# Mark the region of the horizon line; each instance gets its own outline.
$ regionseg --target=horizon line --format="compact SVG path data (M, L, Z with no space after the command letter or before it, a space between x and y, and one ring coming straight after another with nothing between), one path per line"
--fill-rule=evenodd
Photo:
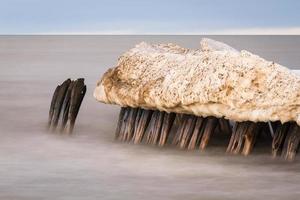
M39 35L118 35L174 35L229 35L259 35L300 35L300 27L269 27L265 28L259 27L254 27L252 28L247 28L229 29L219 30L205 31L201 30L195 31L181 31L175 32L169 31L155 32L157 31L136 30L132 29L122 30L110 30L96 31L98 30L92 31L59 31L55 32L51 31L47 32L31 32L9 33L0 33L0 35Z

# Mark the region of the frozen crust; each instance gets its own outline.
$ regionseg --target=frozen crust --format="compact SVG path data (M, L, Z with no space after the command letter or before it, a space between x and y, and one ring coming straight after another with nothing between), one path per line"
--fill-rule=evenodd
M109 69L98 83L93 96L100 102L111 104L117 104L121 106L140 107L146 109L153 109L170 112L191 114L204 117L209 116L222 117L236 121L274 121L278 120L282 122L295 121L300 125L300 77L281 65L271 62L244 50L238 51L227 45L219 42L204 38L200 43L200 49L194 50L188 49L172 44L161 44L153 45L142 42L123 54L119 59L116 67Z

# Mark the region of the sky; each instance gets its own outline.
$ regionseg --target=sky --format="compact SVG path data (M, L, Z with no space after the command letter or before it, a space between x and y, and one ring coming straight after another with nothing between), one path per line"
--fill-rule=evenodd
M0 0L0 34L300 34L300 0L295 0L70 0Z

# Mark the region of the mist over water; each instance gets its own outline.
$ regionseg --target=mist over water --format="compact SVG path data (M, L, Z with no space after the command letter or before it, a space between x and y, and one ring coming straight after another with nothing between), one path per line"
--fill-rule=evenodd
M172 147L161 148L142 145L125 144L114 141L114 134L119 110L118 106L105 105L95 101L92 94L98 79L108 67L114 66L120 54L141 41L158 42L173 42L189 48L198 48L201 36L14 36L1 36L0 41L0 186L0 199L24 199L28 200L53 199L83 199L87 200L98 199L247 199L299 199L300 191L300 160L298 155L294 164L270 158L270 143L260 139L252 154L246 158L241 156L229 156L224 153L226 148L228 138L220 138L216 135L205 152L179 150ZM72 137L47 132L46 127L50 102L56 86L68 77L73 78L84 77L87 85L87 93L83 101ZM246 49L268 59L295 69L300 69L300 36L213 36L212 38L228 43L238 49Z

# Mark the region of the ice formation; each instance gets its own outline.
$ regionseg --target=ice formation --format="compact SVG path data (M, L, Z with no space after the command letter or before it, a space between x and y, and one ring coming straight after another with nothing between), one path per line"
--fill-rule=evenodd
M123 54L119 59L117 65L106 72L98 83L93 96L101 102L123 106L138 107L169 112L192 114L205 117L209 116L222 117L236 121L251 121L255 122L262 121L296 121L300 126L300 77L285 67L266 60L245 50L239 51L225 44L205 38L200 41L200 49L195 50L184 48L174 44L160 44L154 45L143 42Z

